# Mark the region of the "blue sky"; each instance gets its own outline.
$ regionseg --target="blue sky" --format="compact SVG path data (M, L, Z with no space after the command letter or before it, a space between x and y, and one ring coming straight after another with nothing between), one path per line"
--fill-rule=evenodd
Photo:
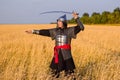
M50 11L68 11L72 12L73 10L78 12L80 17L82 14L86 12L90 14L94 13L92 12L97 12L102 13L104 11L108 11L112 12L115 8L120 7L120 0L0 0L0 24L35 24L46 23L55 22L57 18L64 14L63 13L59 14L61 13L48 14L40 15L41 12ZM73 17L69 14L67 14L67 18L70 19Z

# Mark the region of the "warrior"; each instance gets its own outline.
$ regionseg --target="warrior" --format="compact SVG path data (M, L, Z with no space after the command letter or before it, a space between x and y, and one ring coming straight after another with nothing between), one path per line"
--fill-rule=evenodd
M55 40L54 55L52 61L50 65L50 67L52 71L53 76L57 78L59 77L61 71L64 71L65 72L65 76L69 76L74 74L75 66L71 52L71 41L73 37L75 39L77 34L81 31L85 30L84 29L84 27L80 20L80 19L77 13L75 12L73 12L72 15L75 20L77 24L76 26L68 27L67 26L67 22L66 15L64 15L58 18L57 21L57 27L55 28L49 29L33 30L29 30L25 32L29 33L36 34L44 36L47 36L52 38L52 40Z

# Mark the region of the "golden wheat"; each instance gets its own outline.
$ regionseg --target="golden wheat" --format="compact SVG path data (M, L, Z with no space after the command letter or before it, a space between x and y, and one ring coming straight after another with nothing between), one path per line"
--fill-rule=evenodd
M36 24L33 24L29 25L0 25L0 80L55 80L51 78L49 66L50 65L53 54L54 41L51 40L51 38L33 34L29 34L25 33L25 30L38 29L44 29L53 28L57 25L51 24L42 24L38 25ZM95 26L89 25L85 25L85 31L81 32L77 35L77 39L73 39L72 42L72 52L73 58L75 62L76 67L75 74L77 80L120 80L120 45L120 26L113 26L93 25ZM62 76L58 79L61 80L69 80Z

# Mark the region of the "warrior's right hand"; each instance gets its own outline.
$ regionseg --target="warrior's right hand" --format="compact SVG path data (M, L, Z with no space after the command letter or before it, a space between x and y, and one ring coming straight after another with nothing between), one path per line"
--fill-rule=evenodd
M32 34L32 30L26 30L28 31L24 31L27 33Z
M80 15L76 12L73 12L72 15L74 19L76 19L80 16L77 15Z

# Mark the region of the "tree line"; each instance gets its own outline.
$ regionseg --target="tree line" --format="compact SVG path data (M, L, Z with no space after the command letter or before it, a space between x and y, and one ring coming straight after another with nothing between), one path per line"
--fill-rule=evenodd
M84 24L120 24L120 8L118 7L114 9L113 12L105 11L101 13L101 14L97 12L93 12L91 16L87 13L85 13L81 16L83 17L80 17L81 22ZM75 23L75 21L72 17L72 19L67 22L69 23Z

